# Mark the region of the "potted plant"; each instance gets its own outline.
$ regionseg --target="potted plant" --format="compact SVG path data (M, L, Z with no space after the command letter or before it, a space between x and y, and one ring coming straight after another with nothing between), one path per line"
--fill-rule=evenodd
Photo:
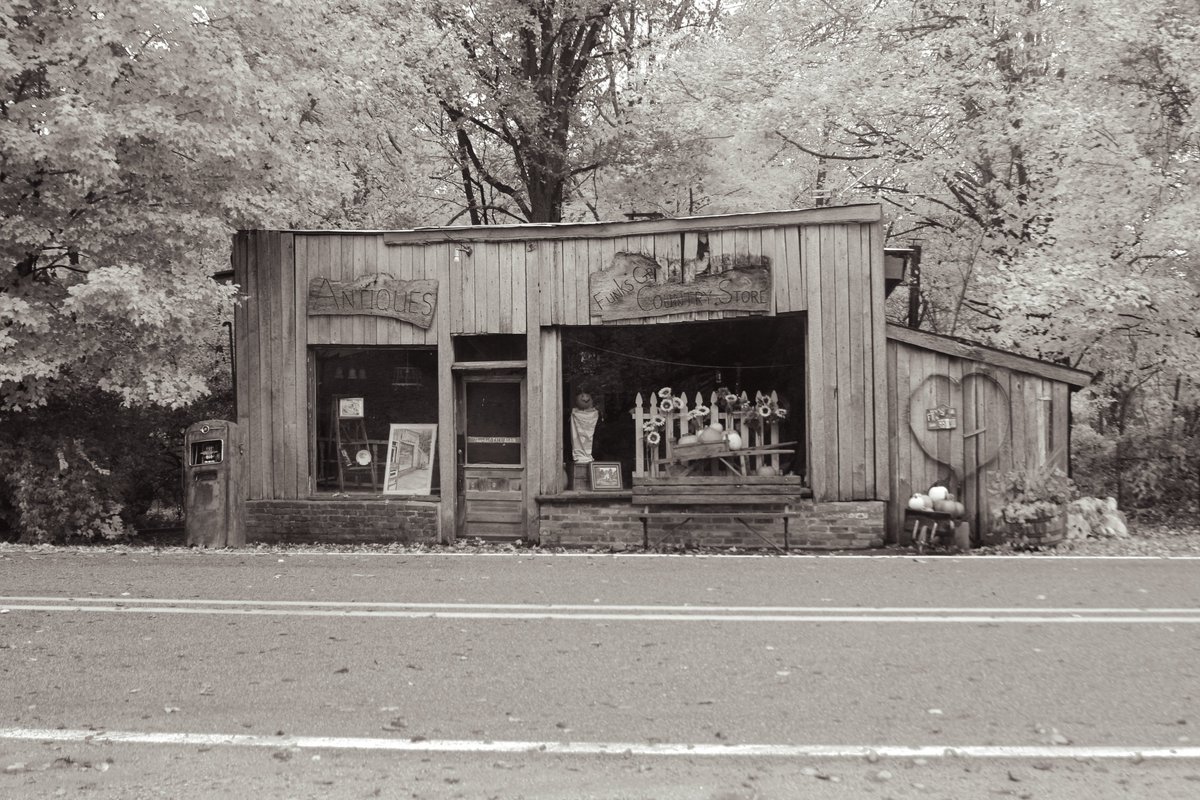
M1023 547L1053 547L1066 538L1067 520L1067 507L1077 494L1075 484L1061 469L1044 464L1038 468L1018 470L993 475L989 487L992 498L990 516L993 538Z

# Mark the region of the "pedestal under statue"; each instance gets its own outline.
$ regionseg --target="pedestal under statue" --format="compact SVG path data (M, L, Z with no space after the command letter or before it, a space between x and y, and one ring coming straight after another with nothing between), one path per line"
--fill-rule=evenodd
M594 401L588 393L582 392L576 396L574 406L571 412L570 426L573 461L577 464L585 464L590 463L594 460L592 454L594 434L599 420L599 411L594 406Z

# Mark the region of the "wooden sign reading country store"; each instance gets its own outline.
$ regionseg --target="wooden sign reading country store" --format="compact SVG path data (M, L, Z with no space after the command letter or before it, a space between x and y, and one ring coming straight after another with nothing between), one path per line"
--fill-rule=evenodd
M770 258L760 255L725 255L683 260L669 260L665 265L643 253L617 252L609 266L589 275L591 317L603 321L634 319L700 311L732 311L769 312L772 291Z
M348 281L334 281L324 277L313 277L309 283L307 315L359 315L382 316L406 321L425 329L430 329L437 303L438 282L432 279L399 280L383 274L376 273Z

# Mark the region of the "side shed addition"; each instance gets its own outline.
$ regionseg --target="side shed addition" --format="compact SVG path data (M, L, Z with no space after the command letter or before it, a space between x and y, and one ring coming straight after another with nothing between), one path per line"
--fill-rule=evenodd
M890 503L888 517L889 541L907 543L907 531L902 531L906 498L940 481L956 487L977 537L986 541L989 533L989 477L1005 472L1048 465L1068 471L1070 456L1070 394L1091 382L1089 373L957 339L889 324L887 328L887 382L890 387L888 416L889 420L891 493L896 502Z

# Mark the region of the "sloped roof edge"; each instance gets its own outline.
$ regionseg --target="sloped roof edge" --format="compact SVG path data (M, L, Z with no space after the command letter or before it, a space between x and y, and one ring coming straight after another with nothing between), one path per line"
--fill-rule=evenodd
M882 218L882 206L877 202L801 209L780 210L654 219L590 222L526 223L474 226L462 225L393 230L287 229L283 232L300 235L383 234L386 244L460 243L471 241L502 241L626 236L739 228L771 227L780 225L879 222Z
M1094 376L1090 373L1050 362L987 346L957 337L917 330L890 323L887 326L887 338L943 354L982 362L1023 372L1067 384L1073 389L1081 389L1090 384Z

